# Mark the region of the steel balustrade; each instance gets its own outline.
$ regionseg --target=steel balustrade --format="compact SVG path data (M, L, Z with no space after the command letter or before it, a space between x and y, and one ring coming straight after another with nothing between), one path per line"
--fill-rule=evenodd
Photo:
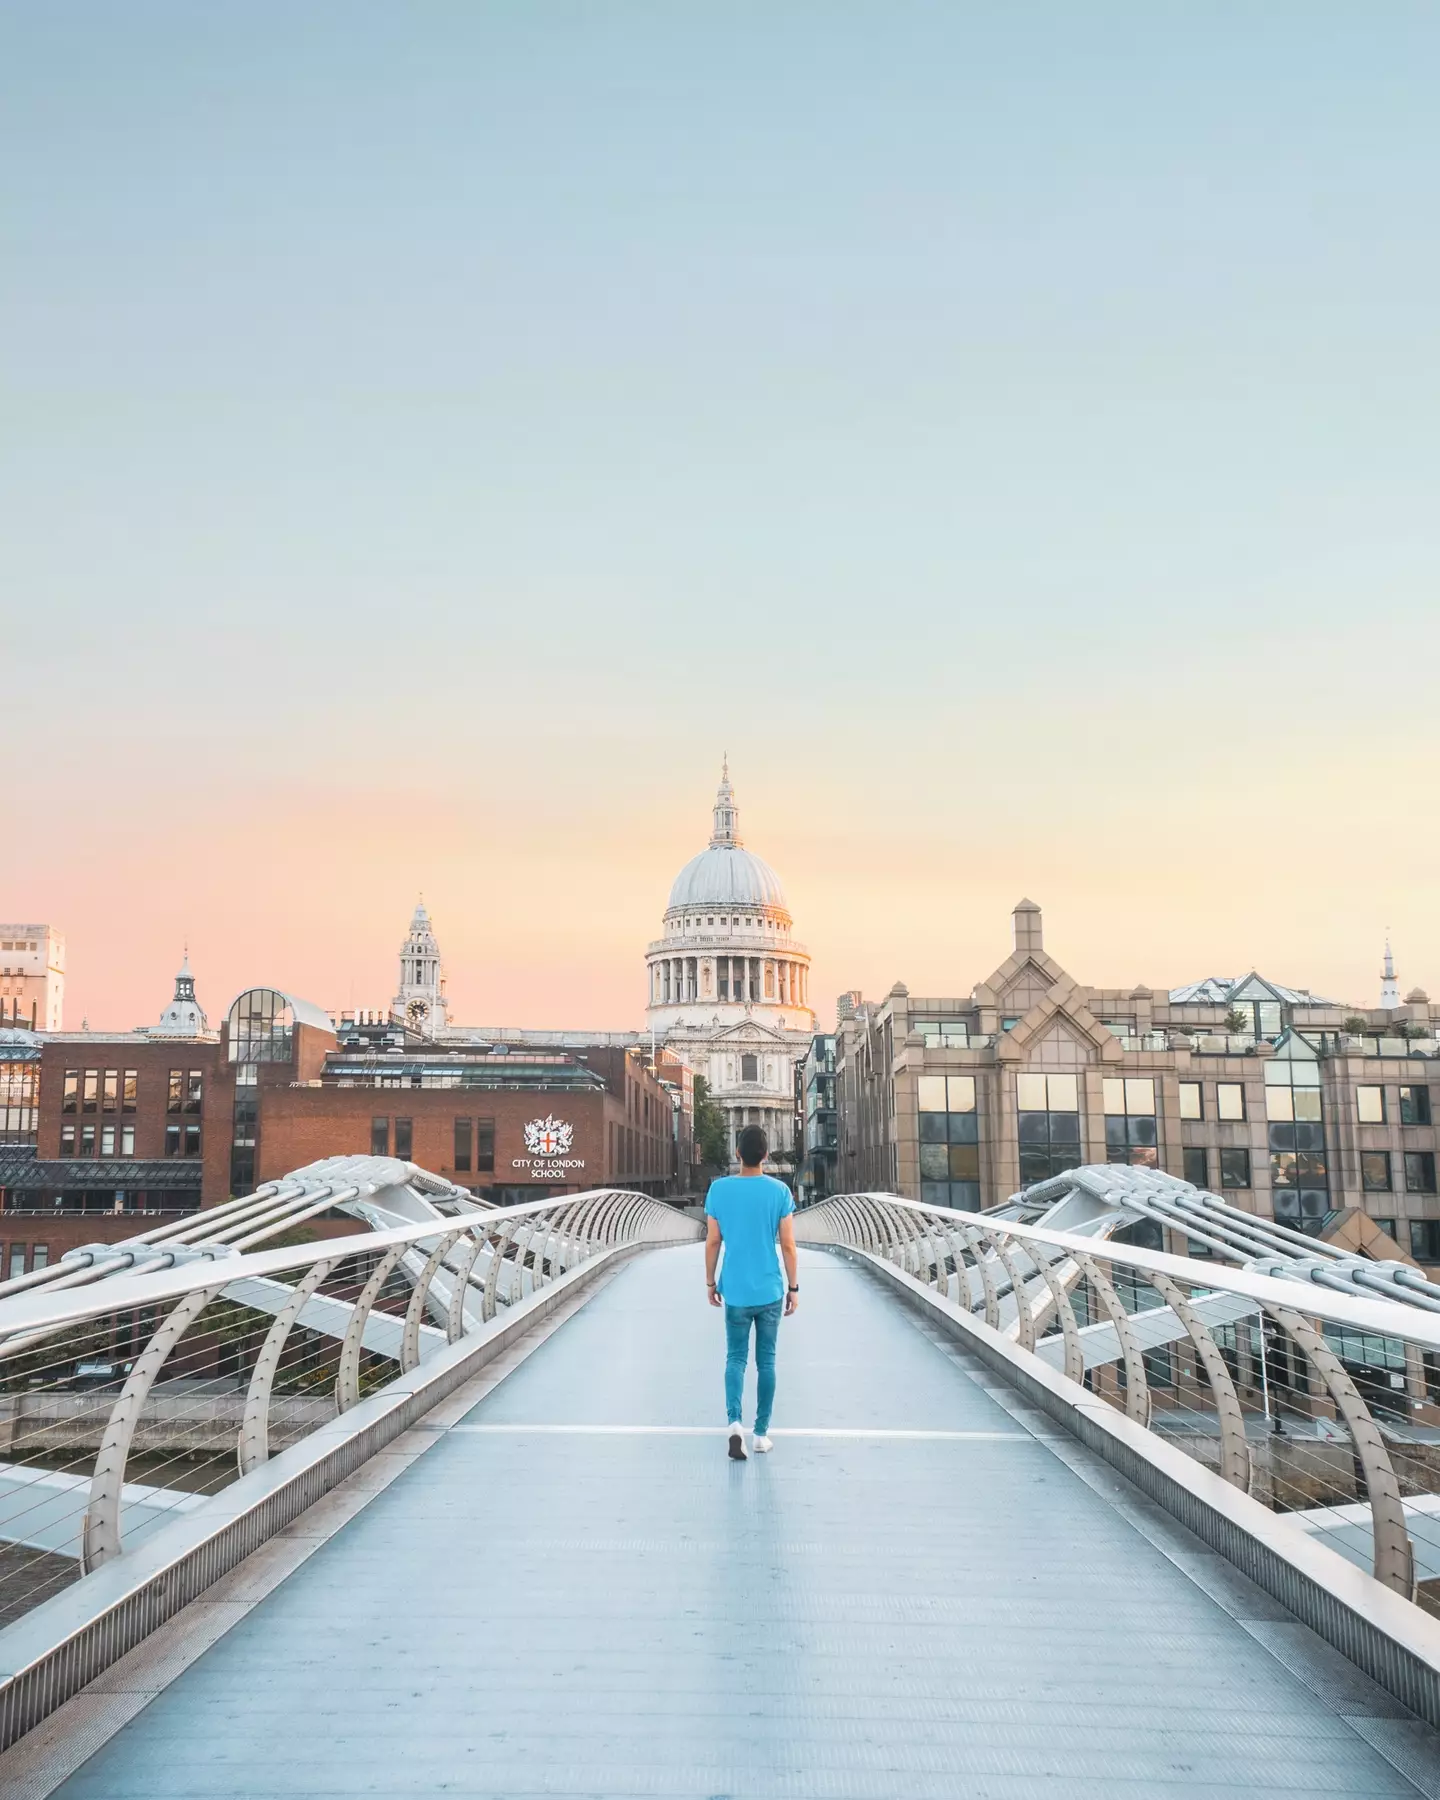
M1433 1524L1436 1461L1427 1446L1382 1428L1326 1334L1357 1333L1406 1346L1406 1369L1422 1369L1421 1395L1409 1395L1412 1411L1434 1411L1422 1371L1440 1369L1440 1328L1424 1278L1410 1285L1388 1266L1372 1281L1357 1279L1350 1259L1314 1256L1314 1243L1301 1239L1293 1255L1277 1254L1278 1238L1265 1221L1249 1220L1226 1238L1225 1254L1235 1256L1235 1243L1253 1243L1260 1257L1247 1268L1234 1268L1003 1217L923 1205L888 1193L836 1195L797 1214L797 1239L887 1261L964 1313L1064 1376L1076 1388L1076 1405L1091 1404L1097 1392L1138 1424L1154 1429L1213 1418L1220 1476L1242 1492L1258 1492L1257 1471L1240 1388L1214 1332L1217 1321L1237 1334L1231 1356L1253 1392L1257 1344L1271 1470L1268 1503L1320 1537L1347 1513L1283 1491L1273 1447L1285 1437L1278 1391L1301 1391L1267 1370L1266 1324L1308 1377L1303 1400L1291 1401L1291 1430L1328 1419L1327 1400L1353 1451L1370 1519L1370 1571L1387 1589L1414 1599L1417 1579L1412 1530L1424 1529L1431 1573L1440 1562L1440 1536ZM1161 1409L1145 1364L1148 1349L1187 1342L1209 1389L1207 1411L1185 1411L1170 1394ZM1160 1204L1124 1205L1192 1235L1204 1210L1164 1191ZM1062 1196L1082 1186L1079 1170L1050 1184ZM1415 1468L1402 1485L1394 1460L1411 1454ZM1075 1302L1083 1292L1091 1325L1081 1328ZM1140 1287L1151 1289L1161 1305L1141 1307ZM1117 1270L1136 1299L1129 1308L1122 1299ZM1113 1385L1100 1377L1117 1364ZM1440 1429L1431 1433L1440 1459Z
M141 1421L178 1344L203 1342L209 1310L220 1299L252 1310L257 1293L272 1316L249 1378L236 1439L236 1468L242 1476L260 1468L270 1457L271 1408L278 1377L298 1325L339 1347L332 1388L336 1416L355 1408L366 1386L363 1361L379 1321L390 1349L379 1351L406 1376L431 1352L484 1333L502 1310L518 1304L596 1256L630 1246L695 1239L700 1226L646 1195L615 1189L447 1216L278 1249L254 1248L256 1238L282 1231L360 1193L336 1175L324 1181L279 1183L123 1246L95 1246L70 1261L3 1286L0 1292L0 1363L28 1371L40 1346L52 1345L56 1386L65 1387L66 1352L87 1329L113 1329L116 1319L141 1323L145 1338L104 1425L80 1530L80 1567L87 1573L122 1555L127 1466ZM402 1314L381 1310L388 1287L409 1283ZM428 1178L449 1204L461 1191ZM26 1542L22 1518L9 1541ZM427 1311L439 1319L442 1329L425 1326Z

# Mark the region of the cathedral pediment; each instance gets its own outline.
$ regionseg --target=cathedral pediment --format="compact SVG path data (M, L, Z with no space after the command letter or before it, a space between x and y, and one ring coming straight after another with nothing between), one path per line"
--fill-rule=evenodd
M787 1033L753 1018L715 1029L710 1036L710 1042L718 1048L743 1043L762 1043L779 1047L785 1046L787 1042Z

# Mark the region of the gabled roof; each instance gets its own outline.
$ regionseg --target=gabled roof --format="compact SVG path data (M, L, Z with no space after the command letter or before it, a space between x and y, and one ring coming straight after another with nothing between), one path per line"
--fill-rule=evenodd
M1295 1005L1335 1005L1339 1003L1305 990L1292 989L1272 982L1253 971L1243 977L1209 977L1168 991L1171 1004L1206 1004L1227 1005L1239 1001L1272 1001Z

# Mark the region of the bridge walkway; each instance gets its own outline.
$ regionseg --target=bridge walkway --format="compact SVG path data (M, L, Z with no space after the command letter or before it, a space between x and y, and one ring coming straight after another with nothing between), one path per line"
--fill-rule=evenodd
M1216 1557L922 1326L860 1269L817 1251L803 1254L803 1310L783 1327L775 1454L732 1465L723 1454L720 1317L703 1304L700 1249L688 1247L637 1258L107 1743L58 1790L69 1800L306 1796L783 1796L787 1800L975 1800L1345 1796L1374 1800L1420 1792L1376 1746L1403 1747L1409 1716Z

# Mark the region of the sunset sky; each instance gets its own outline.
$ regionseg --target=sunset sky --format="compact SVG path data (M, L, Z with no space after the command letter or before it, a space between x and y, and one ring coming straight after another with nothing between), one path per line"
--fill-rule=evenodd
M55 922L69 938L68 1025L135 1025L159 1015L185 938L212 1024L241 986L273 982L330 1007L385 1004L416 893L431 905L460 1022L629 1027L642 1022L644 958L675 872L705 841L722 752L728 749L745 839L782 875L824 1023L841 988L964 993L1008 952L1008 909L1025 893L1044 906L1048 947L1083 981L1161 986L1244 969L1373 1005L1387 924L1402 978L1440 996L1433 682L1440 650L1440 10L1430 4L784 4L147 4L79 3L0 11L0 651L8 777L0 791L0 918Z

